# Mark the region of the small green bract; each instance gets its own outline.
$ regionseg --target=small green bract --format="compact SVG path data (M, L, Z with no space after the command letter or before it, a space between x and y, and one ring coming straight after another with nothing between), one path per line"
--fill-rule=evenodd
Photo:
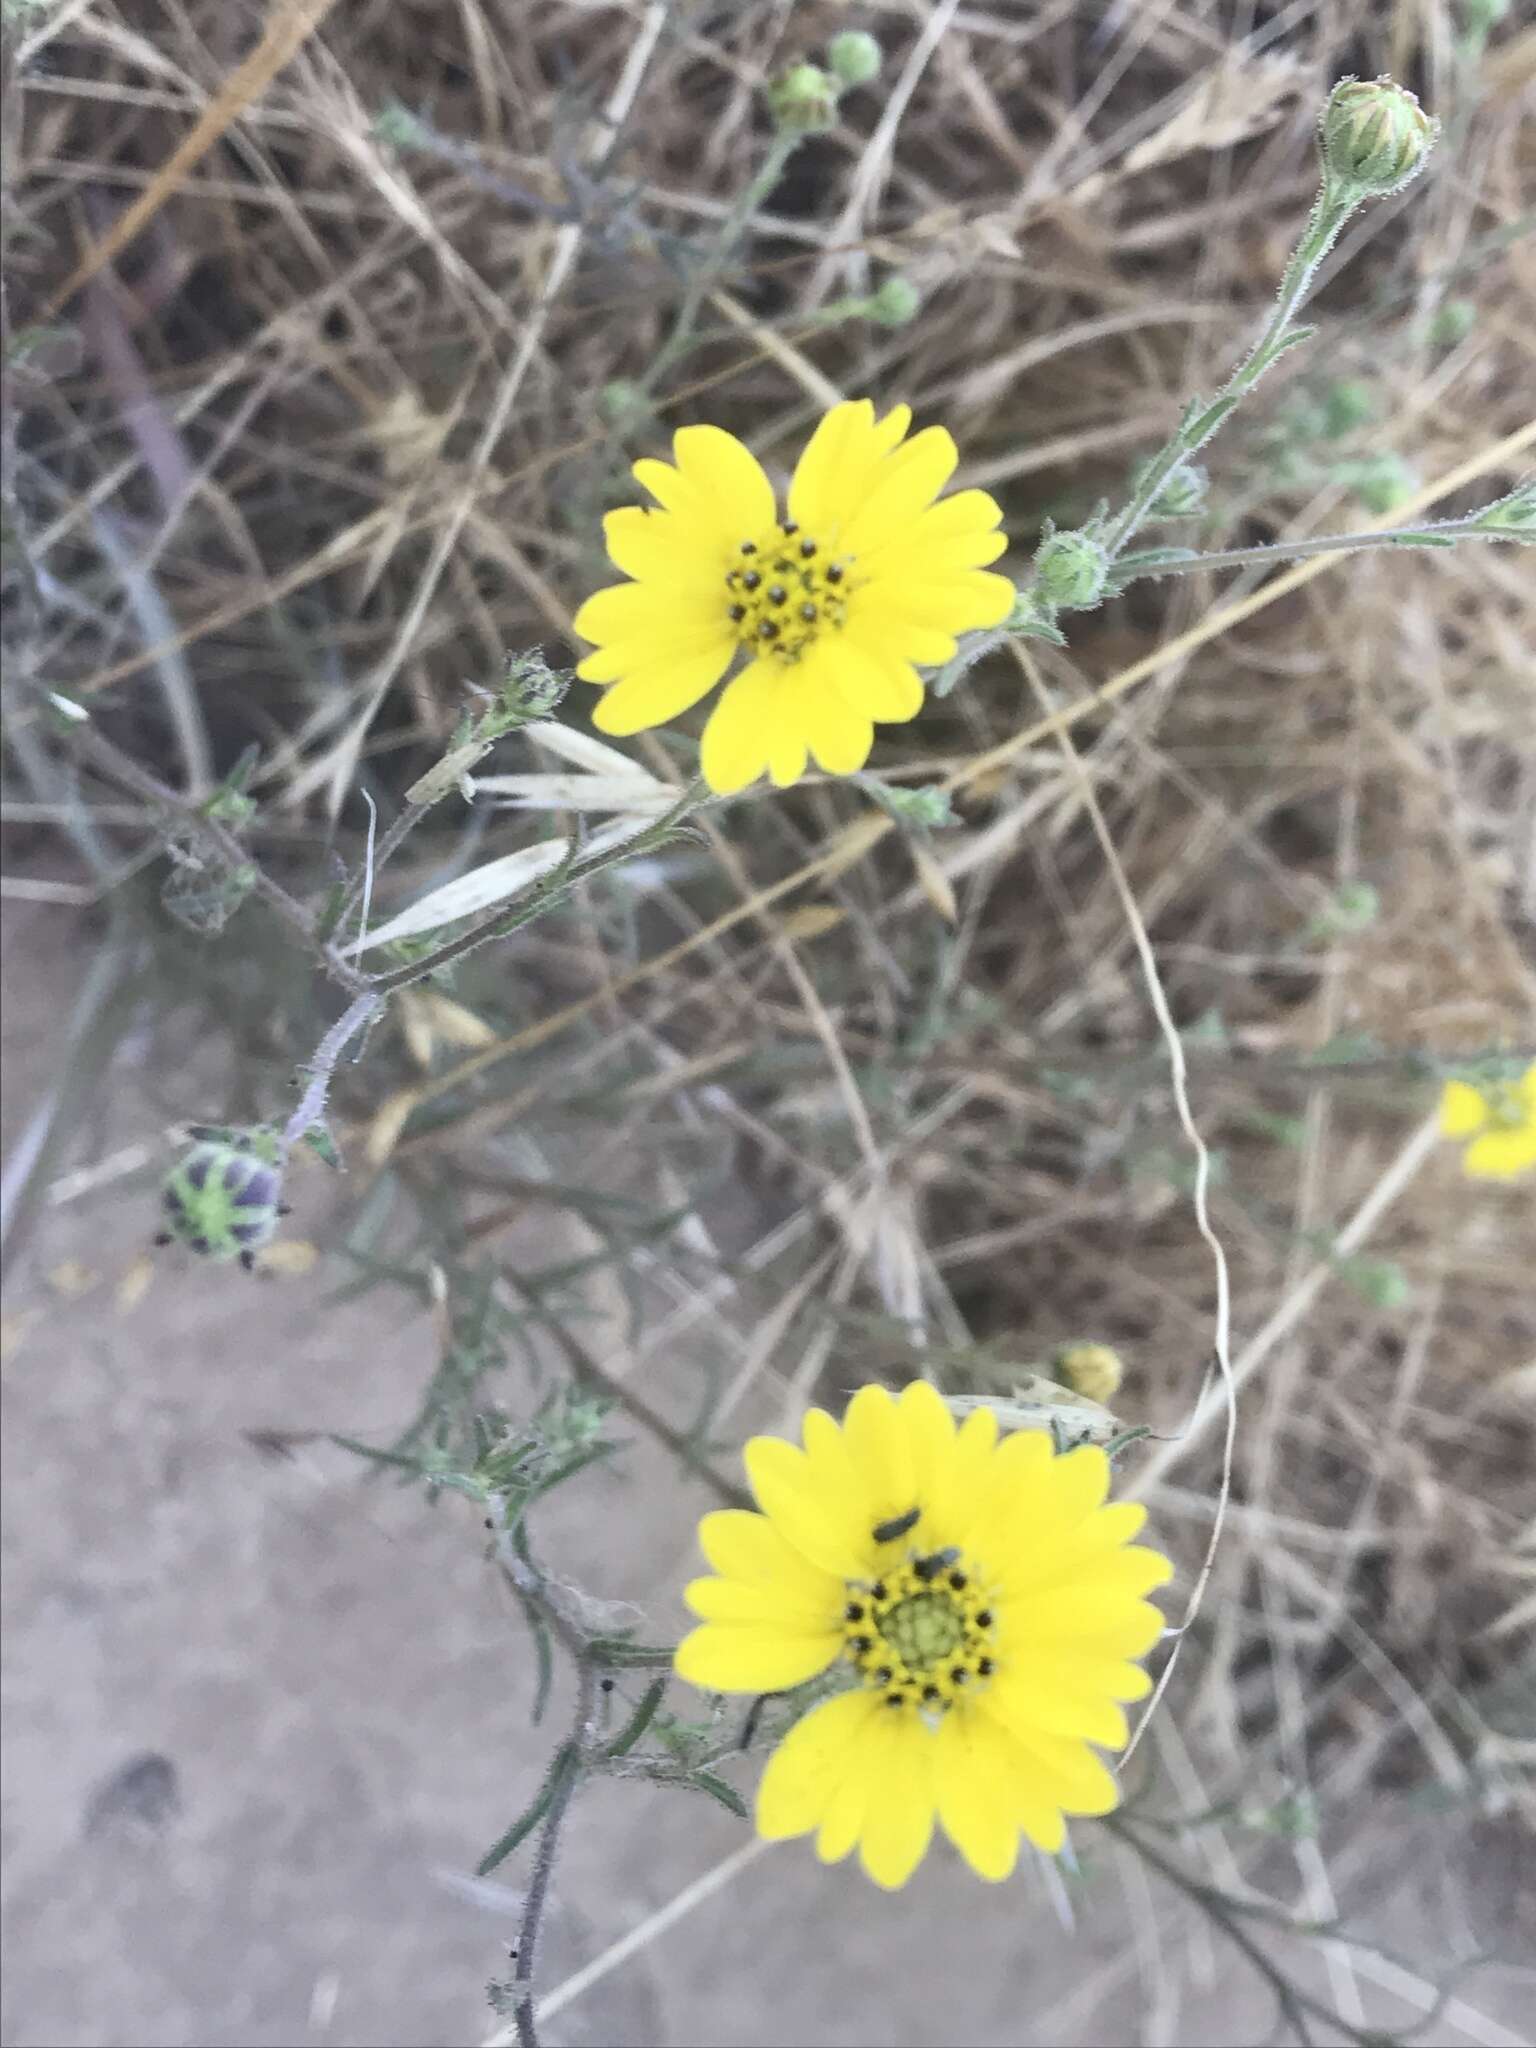
M282 1149L273 1131L193 1127L189 1134L194 1142L167 1177L162 1198L166 1226L156 1239L157 1244L183 1243L200 1256L220 1260L237 1259L246 1270L254 1270L256 1251L272 1238L285 1207L281 1202Z

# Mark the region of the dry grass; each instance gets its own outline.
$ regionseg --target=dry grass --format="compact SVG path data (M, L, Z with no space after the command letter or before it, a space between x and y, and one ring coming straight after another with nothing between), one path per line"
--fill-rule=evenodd
M626 494L625 465L684 420L718 420L780 468L833 393L897 396L955 428L969 479L999 493L1022 562L1044 516L1070 520L1121 480L1262 318L1311 193L1311 110L1334 75L1391 68L1446 117L1447 139L1426 181L1357 219L1320 292L1319 326L1212 452L1212 548L1364 522L1343 463L1394 451L1424 484L1469 469L1440 509L1462 509L1515 480L1488 452L1530 425L1536 249L1519 235L1536 177L1532 34L1510 21L1481 65L1464 55L1451 6L1304 0L1285 6L586 4L571 0L341 0L244 106L226 85L259 31L257 10L65 0L25 15L6 81L10 323L20 328L88 279L13 390L8 493L40 587L16 587L16 662L91 704L131 751L196 789L257 743L264 858L314 888L333 832L356 849L366 788L387 818L510 648L569 655L569 612L602 574L596 515ZM1230 1533L1182 1691L1183 1795L1274 1797L1299 1783L1438 1780L1467 1812L1516 1799L1534 1731L1495 1682L1529 1642L1536 1335L1529 1191L1468 1191L1448 1153L1416 1138L1435 1084L1414 1056L1536 1044L1536 601L1519 550L1320 563L1238 619L1209 578L1144 584L1040 653L1043 682L1073 732L1189 1041L1194 1111L1221 1165L1212 1214L1232 1265L1244 1396ZM930 1364L957 1388L986 1387L1079 1333L1117 1344L1132 1367L1122 1406L1164 1436L1141 1478L1187 1557L1207 1532L1215 1435L1185 1430L1211 1348L1212 1264L1191 1224L1187 1161L1128 926L1070 765L1048 737L1015 663L999 657L880 750L890 780L955 779L960 823L916 845L844 786L736 803L698 848L664 857L462 976L456 996L498 1035L492 1050L445 1047L396 1148L372 1170L415 1191L438 1255L488 1261L530 1201L555 1199L586 1227L598 1188L686 1218L636 1250L649 1319L613 1372L638 1381L658 1350L689 1346L721 1439L747 1414ZM603 393L645 373L695 266L765 146L760 79L851 22L880 33L886 83L848 96L836 132L806 144L704 303L702 341L626 428ZM10 762L12 887L134 919L143 821L73 788L25 719ZM278 1015L253 910L211 949L154 926L180 996L233 1013L231 1112L251 1109L305 1047L312 1000L290 964ZM483 811L413 840L387 901L549 830L537 815ZM355 1149L389 1097L422 1081L401 1038L383 1032L342 1102ZM905 329L816 316L896 268L925 295ZM1340 378L1363 380L1374 416L1336 445L1298 440L1297 417ZM1329 921L1341 888L1368 882L1380 906L1363 930ZM1434 338L1447 299L1476 307L1464 339ZM383 115L397 103L432 128L403 148ZM1303 1892L1326 1905L1326 1866L1302 1849ZM684 749L644 742L637 757L676 777ZM496 770L561 766L510 741Z

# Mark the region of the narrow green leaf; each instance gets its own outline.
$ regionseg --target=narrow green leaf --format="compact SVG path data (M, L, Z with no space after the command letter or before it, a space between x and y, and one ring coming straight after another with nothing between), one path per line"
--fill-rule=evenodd
M621 1732L608 1746L605 1753L608 1758L618 1758L628 1753L635 1745L651 1723L665 1693L669 1678L664 1675L654 1680L647 1688L629 1722Z
M539 1823L564 1781L577 1768L576 1746L567 1742L558 1751L539 1793L533 1802L476 1865L476 1876L486 1876L520 1845Z
M706 1792L740 1819L748 1819L748 1810L740 1795L730 1785L710 1771L697 1771L684 1780L689 1785Z

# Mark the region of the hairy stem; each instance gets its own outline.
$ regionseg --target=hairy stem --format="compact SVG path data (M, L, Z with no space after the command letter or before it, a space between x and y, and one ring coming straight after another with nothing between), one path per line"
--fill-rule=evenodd
M1124 581L1147 577L1185 574L1200 570L1225 569L1254 565L1263 566L1320 555L1385 547L1443 547L1465 540L1520 540L1523 536L1481 524L1486 508L1462 518L1430 523L1424 526L1321 536L1209 553L1168 551L1166 557L1141 565L1136 557L1125 559L1119 572Z
M1207 405L1190 407L1174 434L1143 471L1126 504L1105 529L1101 541L1112 560L1141 526L1171 473L1215 435L1221 425L1294 338L1290 325L1309 291L1318 269L1359 200L1339 193L1325 182L1302 238L1287 264L1275 309L1247 356L1235 369L1215 399Z
M325 1034L308 1064L308 1082L300 1101L284 1127L281 1140L286 1147L295 1143L323 1117L335 1068L348 1043L382 1008L385 998L372 990L364 990Z
M652 393L663 376L690 346L703 301L723 273L737 244L756 211L776 187L789 160L803 137L799 132L783 128L774 134L758 171L738 195L722 223L716 237L690 280L672 327L653 361L637 381L641 393Z

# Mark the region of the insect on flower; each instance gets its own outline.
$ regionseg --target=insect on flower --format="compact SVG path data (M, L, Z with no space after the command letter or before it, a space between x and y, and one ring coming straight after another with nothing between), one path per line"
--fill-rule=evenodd
M157 1246L179 1241L201 1256L220 1260L237 1259L248 1272L255 1269L257 1251L274 1236L279 1218L289 1212L281 1201L282 1147L275 1133L266 1130L195 1126L188 1132L194 1143L168 1174L161 1197L167 1225L155 1239Z
M703 731L701 766L707 784L720 795L742 790L766 771L779 787L796 782L812 759L829 774L849 774L864 767L877 723L909 722L924 702L918 666L946 663L955 653L958 632L1001 622L1016 601L1010 579L985 570L1007 547L995 500L976 488L940 497L959 460L953 438L937 426L907 438L911 409L901 404L878 420L870 400L838 404L823 418L798 462L781 519L772 486L757 459L733 436L713 425L684 426L673 437L674 464L644 459L633 470L657 506L614 511L603 522L609 556L631 580L596 592L575 615L574 631L596 645L576 673L607 688L593 717L600 731L624 736L663 724L701 701L741 653L746 662L727 684Z
M1162 1614L1144 1597L1172 1574L1166 1558L1132 1543L1145 1511L1132 1503L1105 1505L1110 1465L1094 1445L1059 1453L1044 1431L1017 1431L999 1442L996 1417L979 1408L958 1428L937 1391L917 1382L895 1397L873 1386L856 1394L841 1425L820 1409L805 1416L802 1447L766 1436L747 1443L745 1466L761 1511L722 1510L702 1518L699 1541L716 1575L693 1581L685 1596L702 1623L677 1648L676 1669L687 1681L717 1692L784 1692L827 1674L846 1686L805 1713L770 1757L757 1796L757 1830L770 1839L814 1833L819 1857L834 1862L857 1846L866 1874L888 1889L903 1884L926 1852L936 1821L977 1874L998 1881L1013 1871L1021 1835L1051 1854L1063 1847L1065 1814L1105 1814L1118 1803L1117 1784L1092 1747L1121 1748L1129 1733L1122 1706L1151 1690L1139 1661L1162 1633Z

